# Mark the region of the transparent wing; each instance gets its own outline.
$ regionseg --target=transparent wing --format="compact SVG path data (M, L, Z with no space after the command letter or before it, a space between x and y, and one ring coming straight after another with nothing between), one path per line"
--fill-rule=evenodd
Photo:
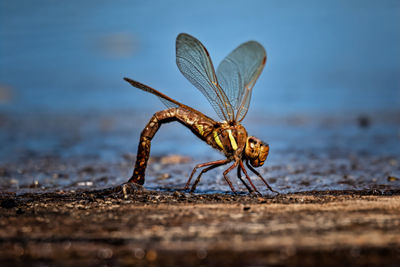
M124 78L124 80L128 82L133 86L144 91L151 93L155 95L160 99L163 104L169 108L174 107L182 107L192 111L196 111L194 112L199 113L199 111L195 110L192 108L181 103L154 89L150 87L139 82L133 80L129 78Z
M230 53L219 65L217 71L217 78L221 87L223 88L234 110L235 116L235 121L240 122L246 115L249 107L253 86L264 68L266 61L266 52L262 45L254 41L250 41L242 44Z
M213 65L208 52L204 46L195 38L187 34L182 33L178 35L176 42L176 60L178 68L187 79L198 89L204 94L220 118L226 121L234 120L234 112L231 104L228 98L218 82Z

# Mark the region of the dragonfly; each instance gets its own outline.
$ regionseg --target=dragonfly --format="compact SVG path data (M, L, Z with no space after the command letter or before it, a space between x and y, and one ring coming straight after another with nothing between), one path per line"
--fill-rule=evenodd
M198 164L194 167L183 190L188 190L194 175L198 169L202 168L191 188L190 193L195 190L203 174L217 167L232 163L223 173L223 177L234 194L236 191L227 174L237 167L237 176L250 193L260 193L253 183L244 165L257 176L266 186L271 191L276 193L258 171L254 169L263 165L269 153L269 145L254 136L249 136L245 128L241 123L248 111L253 88L266 63L267 57L264 47L256 41L250 41L243 43L226 56L215 71L209 52L199 40L188 34L182 33L177 36L176 43L176 63L181 73L206 97L221 121L216 121L197 110L179 102L160 92L148 86L129 78L123 78L133 86L137 88L157 96L167 108L154 114L141 133L138 148L136 161L133 173L128 183L143 185L145 181L145 172L150 155L151 141L162 124L176 121L187 127L199 138L215 149L226 155L224 159ZM242 177L242 171L250 185L250 187Z

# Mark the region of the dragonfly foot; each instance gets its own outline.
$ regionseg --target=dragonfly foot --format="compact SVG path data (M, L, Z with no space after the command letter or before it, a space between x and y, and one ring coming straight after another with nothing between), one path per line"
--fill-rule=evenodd
M189 190L189 188L185 186L183 189L179 189L178 191L181 191L186 193L190 193L193 191Z
M262 197L263 195L258 191L252 191L251 193L250 191L250 196L258 197Z

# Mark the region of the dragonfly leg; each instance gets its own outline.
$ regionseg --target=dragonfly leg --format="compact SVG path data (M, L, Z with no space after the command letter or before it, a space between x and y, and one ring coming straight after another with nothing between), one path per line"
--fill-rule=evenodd
M184 190L187 190L189 187L191 180L193 176L197 170L199 168L200 168L216 164L226 161L227 160L216 160L218 161L214 161L198 164L194 167L190 176L184 188Z
M261 175L261 174L256 171L249 163L247 160L246 163L247 167L261 179L268 188L271 191L278 194L280 193L276 191L272 189L272 188L265 180Z
M185 187L186 190L189 186L190 180L192 177L197 168L202 167L209 166L209 167L206 168L202 170L196 179L191 189L191 193L192 192L196 189L197 185L200 181L202 174L210 170L215 168L226 164L230 162L230 160L226 159L225 160L221 160L205 163L197 165L196 166L191 175ZM212 165L210 166L208 165Z
M237 169L237 176L239 179L246 187L250 194L251 193L253 192L253 189L247 185L247 184L242 178L241 173L241 169L239 166Z
M236 194L236 191L233 186L231 182L227 176L228 173L238 165L238 161L235 161L234 164L231 165L228 169L223 172L223 175L226 181L230 187L232 191L232 192Z
M254 185L251 180L245 168L244 167L242 160L240 160L239 163L240 166L238 167L242 169L247 179L252 187L255 191L257 193L261 195L261 194Z

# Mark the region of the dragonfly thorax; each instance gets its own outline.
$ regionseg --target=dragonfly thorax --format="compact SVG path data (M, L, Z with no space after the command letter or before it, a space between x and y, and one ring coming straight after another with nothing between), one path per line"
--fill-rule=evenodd
M245 153L245 157L249 160L251 165L254 167L259 167L263 165L269 153L269 145L263 142L259 139L253 136L249 136L247 139L245 148L244 153Z

